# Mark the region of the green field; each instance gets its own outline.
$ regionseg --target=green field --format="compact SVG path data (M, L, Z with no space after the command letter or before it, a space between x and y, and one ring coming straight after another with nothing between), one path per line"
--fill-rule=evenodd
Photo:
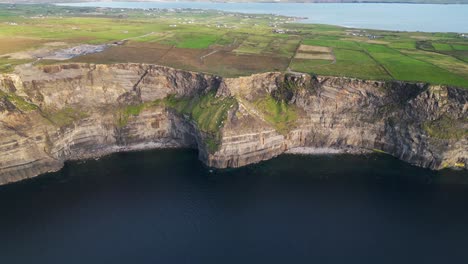
M336 57L336 63L329 62L331 61L294 59L291 66L293 70L304 72L312 71L314 73L322 75L345 76L361 78L376 79L382 80L385 79L391 79L391 76L387 74L382 67L362 50L356 50L344 49L338 48L340 49L334 49L334 53Z
M132 10L101 8L78 8L47 5L18 5L0 4L0 72L11 72L18 65L35 61L40 56L33 51L39 50L44 53L81 44L103 44L124 41L123 45L114 47L99 54L93 54L72 58L73 62L107 63L120 62L138 62L151 63L226 76L236 76L268 71L292 71L323 75L355 77L364 79L387 80L391 79L468 87L468 39L454 33L437 33L403 32L352 29L326 25L296 24L291 18L268 15L249 15L212 11L190 10ZM334 60L295 57L300 44L304 45L330 48ZM55 63L59 61L44 61L43 63Z

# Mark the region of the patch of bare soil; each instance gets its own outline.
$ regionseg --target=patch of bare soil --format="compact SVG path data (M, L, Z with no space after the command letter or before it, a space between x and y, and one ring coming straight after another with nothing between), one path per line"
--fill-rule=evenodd
M332 51L331 48L327 47L320 46L304 45L302 43L298 49L298 51L310 52L314 52L329 53Z
M176 68L209 73L225 76L232 76L247 75L260 72L273 71L282 71L286 69L289 62L289 58L258 55L239 55L227 50L205 49L192 49L176 48L171 46L153 43L144 43L132 42L121 46L111 47L100 53L90 54L74 58L70 60L75 62L98 63L122 63L129 62L155 64L168 66ZM207 54L211 55L203 57Z
M101 52L92 54L88 54L83 56L76 57L70 60L75 62L98 63L102 63L106 64L113 63L124 63L129 62L142 63L155 64L159 62L162 56L167 53L167 51L171 49L171 46L155 44L150 45L147 43L133 43L120 46L111 47Z
M7 37L9 38L0 38L0 56L5 54L12 53L36 47L40 45L45 42L43 40L28 38L13 38Z

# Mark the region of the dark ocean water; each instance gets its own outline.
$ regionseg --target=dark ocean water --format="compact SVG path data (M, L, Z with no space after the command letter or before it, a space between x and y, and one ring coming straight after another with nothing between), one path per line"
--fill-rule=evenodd
M158 150L144 152L115 154L98 160L68 163L62 171L16 184L0 187L0 263L48 263L294 263L468 263L468 173L450 171L436 172L411 166L385 155L294 156L287 155L255 165L233 170L211 171L197 160L197 152L190 150Z

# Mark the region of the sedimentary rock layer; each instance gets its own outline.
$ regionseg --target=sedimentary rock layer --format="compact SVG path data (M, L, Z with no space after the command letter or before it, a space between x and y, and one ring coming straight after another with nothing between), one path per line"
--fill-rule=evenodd
M118 151L162 147L195 147L199 149L200 159L209 166L221 168L242 166L268 159L295 148L338 149L351 152L382 151L418 166L439 169L447 167L467 168L468 163L468 90L451 87L399 82L368 81L346 78L274 73L258 74L246 77L228 78L190 72L154 65L132 64L100 65L68 64L40 67L24 67L11 74L0 76L0 185L60 169L66 160L96 157ZM201 97L212 91L218 98L233 98L238 102L229 109L218 131L204 131L192 116L165 103L167 97L182 98Z

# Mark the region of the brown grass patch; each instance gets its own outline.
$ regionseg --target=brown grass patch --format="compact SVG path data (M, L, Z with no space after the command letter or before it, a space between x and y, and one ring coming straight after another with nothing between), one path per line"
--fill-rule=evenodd
M29 38L13 38L7 37L9 38L0 38L0 55L5 54L16 52L36 47L40 45L46 41L42 40Z
M98 63L124 63L129 62L155 64L168 66L176 68L194 71L211 73L229 77L236 76L247 75L260 72L273 71L284 71L287 67L290 60L286 57L278 57L258 55L253 54L249 55L240 55L227 50L221 50L211 55L206 57L202 60L200 57L213 51L213 49L193 49L177 48L167 45L147 42L141 43L137 42L133 42L120 46L112 47L100 53L91 54L75 58L71 60L75 62Z
M295 57L297 59L301 59L318 60L334 60L334 59L333 55L326 53L297 53Z
M390 44L390 42L379 40L366 40L365 42L373 44L382 44L387 45L385 44Z
M390 44L390 42L381 40L369 39L366 36L365 40L364 38L341 38L341 40L346 41L350 41L361 42L375 44L382 44L387 45L385 44Z
M98 53L90 54L83 56L77 57L70 60L74 62L97 63L102 63L106 64L111 63L124 63L128 62L143 63L154 64L158 63L163 56L171 49L171 46L163 45L152 43L134 43L130 43L122 46L118 46L109 48L102 52Z
M426 36L411 36L409 37L414 39L421 40L429 40L432 39Z
M159 64L177 68L210 73L226 76L236 76L247 75L260 72L271 71L280 71L286 69L288 64L288 58L283 58L250 54L252 55L242 55L227 51L219 51L209 56L205 57L203 61L199 58L213 50L207 49L187 49L173 48L159 63Z
M333 50L332 49L328 47L318 46L304 45L300 45L298 51L310 52L314 52L329 53Z

